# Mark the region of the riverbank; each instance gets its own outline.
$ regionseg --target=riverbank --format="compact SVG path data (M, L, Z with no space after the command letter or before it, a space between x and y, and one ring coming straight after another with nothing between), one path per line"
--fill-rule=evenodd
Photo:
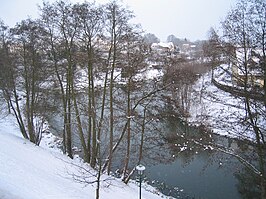
M56 137L50 134L44 134L40 147L35 145L21 137L12 117L8 116L0 121L0 180L0 199L9 199L13 198L18 199L68 199L80 199L95 198L96 183L92 183L95 179L93 170L79 158L75 157L73 160L62 154L56 145L60 140ZM102 174L101 179L100 199L124 198L125 196L129 199L133 199L138 198L138 194L139 188L137 182L131 181L127 186L119 179ZM150 186L144 184L142 192L142 199L168 198ZM79 181L86 179L82 177L86 177L87 184ZM80 173L85 170L88 173ZM74 177L81 177L75 180Z
M246 126L239 122L239 118L245 118L245 105L241 98L237 98L231 94L220 89L215 86L212 82L212 75L210 70L209 72L201 76L194 85L193 88L192 100L190 109L189 113L190 115L187 119L188 123L192 125L198 126L203 125L214 133L220 135L243 140L254 140L255 138L252 132L252 130L246 129ZM227 84L231 81L229 75L225 73L221 73L222 69L216 71L214 74L215 77L219 77L219 82ZM226 65L221 66L226 68Z

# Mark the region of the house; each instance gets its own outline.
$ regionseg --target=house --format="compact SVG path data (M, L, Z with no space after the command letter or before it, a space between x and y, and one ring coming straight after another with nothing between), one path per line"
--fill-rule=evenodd
M169 56L174 57L178 57L180 55L180 51L179 47L175 45L171 42L165 43L161 42L159 43L153 43L151 46L152 51L156 52L161 55Z
M262 52L260 50L256 50L250 49L246 50L246 54L243 48L236 48L235 53L235 60L233 64L232 65L232 83L236 85L244 85L245 79L247 79L247 82L249 86L254 87L263 87L265 82L264 81L264 76L261 65L262 56Z

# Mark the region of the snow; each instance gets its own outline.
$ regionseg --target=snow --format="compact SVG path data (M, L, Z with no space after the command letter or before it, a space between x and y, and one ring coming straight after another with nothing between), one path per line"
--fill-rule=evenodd
M193 101L192 101L189 113L190 113L190 117L188 119L191 124L198 125L202 124L209 128L213 132L217 134L231 137L235 138L244 139L255 140L254 134L251 129L246 128L246 126L240 123L240 118L245 118L245 104L241 98L237 98L228 93L221 90L211 83L211 71L201 76L198 80L193 87L194 92L192 97ZM214 74L215 79L220 82L228 86L232 86L231 78L230 74L226 72L230 66L226 65L221 65L219 69ZM260 122L261 127L265 125L265 122L263 119Z
M140 81L144 79L145 78L147 80L158 79L163 76L163 71L161 70L151 68L153 67L151 66L147 69L145 69L139 73L135 75L134 79L138 81Z
M83 163L80 158L76 157L72 160L60 152L56 145L52 145L57 138L50 134L45 134L40 146L37 146L21 137L13 117L10 116L0 120L0 198L4 199L82 199L95 198L95 194L96 184L87 184L79 183L73 179L72 175L81 176L81 167L87 170L88 179L95 180L92 175L94 172L87 164ZM101 179L106 181L101 181L100 198L105 199L116 199L120 198L137 199L139 195L139 188L137 182L131 181L127 186L119 179L113 178L102 174ZM144 183L144 187L142 191L142 198L146 199L167 198L153 188Z

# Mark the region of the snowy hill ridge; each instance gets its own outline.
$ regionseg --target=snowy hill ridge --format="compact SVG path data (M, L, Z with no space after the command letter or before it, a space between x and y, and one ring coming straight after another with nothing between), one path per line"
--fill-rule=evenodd
M39 147L20 137L18 131L13 124L6 120L0 122L0 199L91 199L95 198L95 192L96 184L84 184L76 182L73 179L72 174L80 175L78 167L85 167L93 172L88 165L85 164L78 158L71 159L57 151L52 149L48 149L44 146ZM136 199L139 197L139 192L138 184L132 182L126 185L119 180L115 178L107 182L101 182L100 198L103 199L121 199L119 198ZM153 188L145 184L145 189L142 190L142 198L146 199L167 198L160 194ZM102 175L102 179L108 178L108 176ZM47 146L45 143L50 143L47 140L42 143Z

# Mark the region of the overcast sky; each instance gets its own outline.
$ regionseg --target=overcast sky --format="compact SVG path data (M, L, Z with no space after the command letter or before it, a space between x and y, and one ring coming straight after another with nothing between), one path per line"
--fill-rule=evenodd
M192 41L199 39L206 39L208 30L212 27L219 28L221 19L222 21L228 12L237 0L123 0L123 4L128 6L132 10L136 16L134 22L141 24L143 29L148 33L153 33L162 41L166 40L167 36L172 34L179 38L186 38ZM37 4L42 4L42 0L0 0L0 18L8 25L12 27L23 19L25 19L29 16L35 19L38 15L38 11ZM94 0L97 2L104 3L108 2L108 0ZM72 2L83 2L83 0L69 0ZM54 0L47 0L53 3Z

